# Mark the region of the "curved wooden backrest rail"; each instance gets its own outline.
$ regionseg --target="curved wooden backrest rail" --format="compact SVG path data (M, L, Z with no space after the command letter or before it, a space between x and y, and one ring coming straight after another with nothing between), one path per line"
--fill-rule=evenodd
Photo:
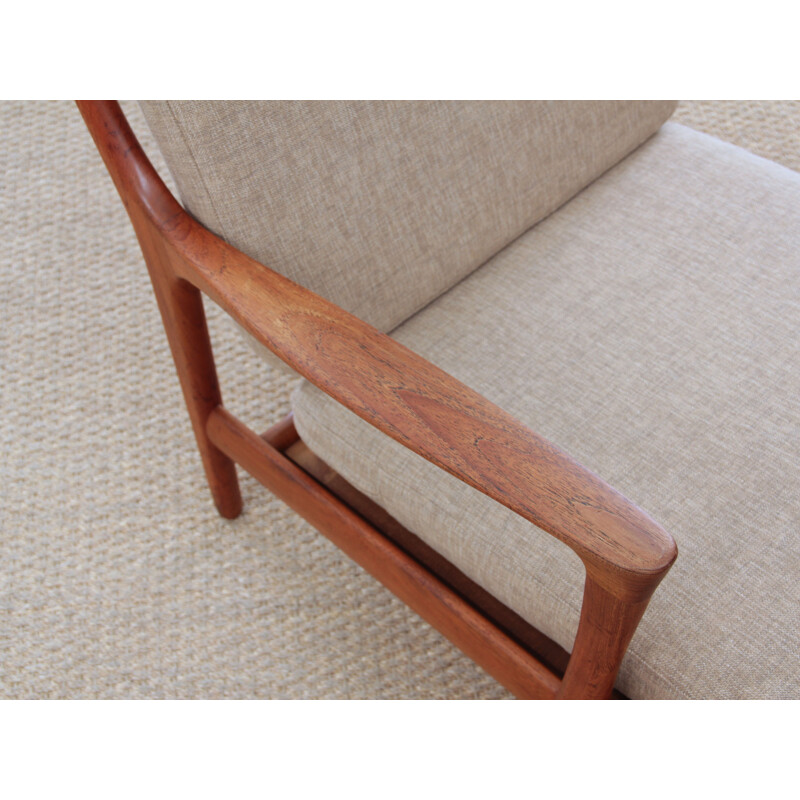
M620 661L650 596L678 554L673 538L639 508L564 453L498 407L402 345L329 302L239 252L192 219L174 199L150 164L116 102L79 102L79 106L133 222L154 283L176 363L190 355L212 363L203 314L192 294L198 289L209 295L253 336L311 382L389 436L566 543L583 559L587 573L585 599L575 652L560 690L561 696L608 696ZM238 492L229 480L232 463L207 437L206 422L221 400L215 374L211 385L194 386L191 378L181 380L213 493L223 515L236 512Z

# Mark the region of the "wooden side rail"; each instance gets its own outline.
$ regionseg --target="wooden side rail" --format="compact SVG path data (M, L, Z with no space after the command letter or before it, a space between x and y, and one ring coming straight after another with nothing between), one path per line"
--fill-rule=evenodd
M199 358L203 372L213 371L204 318L193 293L198 289L210 296L257 339L307 379L387 435L564 542L582 558L587 574L583 611L572 659L559 692L562 697L605 697L610 694L621 658L651 595L678 554L673 538L636 506L566 454L483 397L394 340L331 303L244 255L192 219L170 194L141 149L116 102L80 102L80 109L128 210L149 267L179 371L193 371L189 362ZM215 374L211 382L181 378L214 497L223 514L237 510L238 490L230 480L231 456L207 426L221 400Z

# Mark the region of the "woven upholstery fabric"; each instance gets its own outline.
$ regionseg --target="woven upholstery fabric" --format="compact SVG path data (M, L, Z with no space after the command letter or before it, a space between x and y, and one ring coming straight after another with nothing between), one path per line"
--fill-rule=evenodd
M650 513L674 535L680 550L677 562L656 593L625 658L617 686L635 698L800 698L800 274L800 174L671 122L653 138L568 203L392 334L550 439ZM489 591L569 650L576 631L582 591L583 565L564 545L394 442L304 382L292 398L298 430L311 449Z
M142 102L142 108L178 186L182 201L193 215L240 250L316 292L387 332L445 291L620 160L655 131L676 107L672 102L256 102Z

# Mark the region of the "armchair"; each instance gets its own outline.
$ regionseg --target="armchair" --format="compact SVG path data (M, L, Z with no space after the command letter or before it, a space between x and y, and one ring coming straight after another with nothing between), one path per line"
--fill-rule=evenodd
M604 698L612 696L622 662L648 603L678 554L671 535L606 482L518 419L536 417L510 394L524 399L546 370L575 385L563 422L576 413L610 451L626 485L636 485L631 470L653 457L640 440L680 431L690 413L710 427L712 410L698 401L718 399L714 414L727 425L734 409L752 430L741 441L763 440L774 456L774 468L749 460L759 485L796 476L797 409L783 390L794 378L779 366L797 342L777 291L796 303L797 273L787 243L796 233L800 180L795 174L695 137L676 126L656 134L674 106L665 103L551 104L144 104L190 214L174 199L152 168L115 102L80 102L81 111L128 211L149 269L214 501L221 515L234 519L242 509L234 463L238 462L521 698ZM675 232L667 201L663 231L652 231L647 198L658 193L658 179L681 186L680 148L725 198L724 167L743 163L740 185L756 186L765 211L753 218L761 269L754 269L745 240L730 277L734 291L684 265L708 243L702 214L725 215L708 204L695 214L696 228ZM307 380L293 399L293 413L259 437L223 408L199 293L212 297L252 337ZM728 533L734 547L715 529L698 545L716 559L717 599L738 599L742 625L769 615L773 597L758 597L767 571L786 608L796 610L796 497L776 494L774 540L752 538L764 496L747 497L753 512ZM673 308L678 330L692 313L728 299L732 315L742 314L738 285L749 286L748 322L725 332L721 366L701 353L689 369L679 345L704 346L682 328L672 339L653 329L653 341L637 341L630 319L660 325L652 306ZM797 691L797 629L776 615L783 637L778 648L756 630L747 642L773 654L760 668L748 649L726 690L732 696L794 696ZM623 688L632 696L692 696L692 687L671 666L655 625L627 660L632 666ZM663 619L713 604L715 587L698 585L698 572L689 569L664 589L658 619L668 642L676 633ZM675 496L679 483L669 474L660 486L683 531L700 506L721 502L719 493ZM604 285L571 283L589 248L597 256ZM662 394L677 418L653 432L645 405ZM547 336L555 313L573 316L575 340ZM608 330L622 333L630 373L616 370ZM730 375L749 383L761 371L763 391L731 395ZM731 481L742 489L744 453L728 450ZM706 618L682 645L701 653L702 634L717 635ZM575 561L585 570L577 631L570 628L577 590ZM641 241L637 250L613 239L619 218ZM763 560L755 595L745 587L750 555ZM638 284L643 292L661 289L632 312L626 291ZM716 368L720 374L709 390L697 375ZM760 356L755 331L778 349ZM620 426L618 442L604 440L610 420ZM678 438L675 469L683 467L685 440ZM625 420L615 399L630 397ZM764 392L774 415L764 420ZM558 302L548 303L546 276ZM648 247L664 262L659 274ZM682 196L689 207L705 199ZM769 215L771 229L757 227Z

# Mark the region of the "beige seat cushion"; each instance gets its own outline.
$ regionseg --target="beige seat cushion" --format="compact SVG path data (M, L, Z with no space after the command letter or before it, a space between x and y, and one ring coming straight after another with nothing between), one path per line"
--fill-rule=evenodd
M632 155L393 333L396 338L479 391L558 444L645 509L676 536L679 559L655 595L622 666L618 687L629 696L643 698L800 698L800 175L672 122ZM298 432L316 453L484 587L566 648L571 650L581 601L583 566L565 546L382 435L306 383L293 398Z

